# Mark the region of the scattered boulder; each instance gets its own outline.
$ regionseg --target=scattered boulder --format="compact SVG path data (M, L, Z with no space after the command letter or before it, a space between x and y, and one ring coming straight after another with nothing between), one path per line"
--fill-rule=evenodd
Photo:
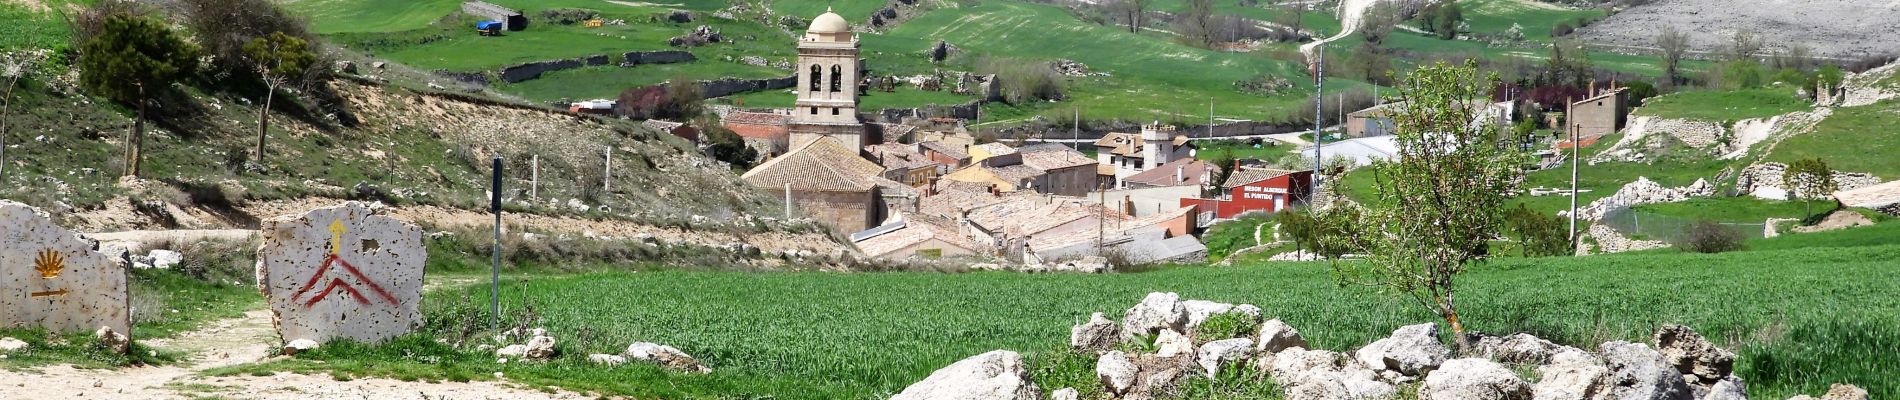
M1533 398L1541 400L1582 400L1596 398L1606 384L1610 370L1595 356L1582 352L1565 352L1554 355L1549 364L1537 368L1541 379L1533 386Z
M1698 384L1713 384L1730 375L1736 356L1733 352L1719 348L1688 327L1674 324L1669 324L1661 327L1654 335L1657 348L1665 360L1688 378L1696 380Z
M595 364L613 367L621 365L626 362L626 358L620 355L606 354L591 354L589 357L589 361Z
M1186 311L1176 293L1166 293L1156 292L1149 294L1139 303L1126 311L1122 323L1122 334L1124 338L1154 335L1165 329L1185 330L1188 318Z
M182 254L175 251L159 249L150 251L148 255L152 267L158 269L170 269L176 266L182 262L183 258Z
M1378 373L1358 363L1346 362L1341 354L1329 351L1291 348L1277 354L1272 365L1266 368L1271 376L1283 389L1287 400L1383 399L1395 398L1399 393L1396 387L1379 379Z
M1387 338L1376 341L1355 352L1353 357L1359 362L1376 371L1389 371L1410 377L1419 377L1437 367L1449 357L1452 351L1438 339L1438 329L1436 323L1425 323L1398 328Z
M125 335L116 331L110 327L101 327L95 331L94 337L100 345L116 353L125 353L129 348L131 342L129 338Z
M1049 398L1051 400L1079 400L1079 392L1073 388L1063 388L1052 392Z
M1252 356L1253 340L1246 338L1236 338L1212 341L1201 346L1196 360L1209 378L1217 377L1222 365L1243 362Z
M1819 400L1869 400L1869 392L1859 387L1849 384L1833 384L1827 393L1822 396Z
M1098 358L1095 372L1105 389L1112 394L1119 395L1129 393L1138 378L1139 370L1127 354L1120 351L1109 351Z
M26 348L28 343L12 337L0 338L0 353L3 353L15 351Z
M1740 377L1730 376L1717 382L1708 389L1708 393L1695 397L1702 400L1747 400L1748 398L1744 382Z
M1201 300L1187 300L1180 302L1187 315L1186 327L1191 330L1199 326L1213 316L1233 312L1237 312L1249 315L1257 321L1261 316L1261 310L1256 306L1245 304L1237 305Z
M1071 272L1096 274L1113 272L1114 268L1104 257L1094 256L1089 256L1078 259L1064 262L1053 265L1049 269L1055 272Z
M1277 318L1264 322L1260 327L1255 351L1263 353L1277 353L1292 348L1305 348L1309 346L1297 330Z
M333 64L333 71L337 73L346 74L356 74L358 71L356 64L351 61L338 61Z
M1172 329L1162 330L1153 343L1156 348L1155 356L1165 358L1170 358L1185 355L1193 355L1194 351L1194 346L1191 338Z
M1617 341L1603 344L1599 350L1608 368L1607 383L1598 396L1619 399L1645 400L1688 399L1693 395L1683 375L1666 361L1663 354L1643 344Z
M522 358L526 356L528 349L526 345L518 345L509 345L496 350L494 353L497 357L510 358Z
M1111 349L1118 343L1120 336L1119 326L1114 321L1107 319L1103 313L1098 312L1092 314L1089 321L1071 328L1070 345L1073 350L1100 353Z
M1037 400L1042 399L1042 391L1027 377L1027 371L1019 354L1013 351L997 350L964 359L934 372L923 380L911 385L890 400L952 400L956 399Z
M321 345L317 342L309 339L298 339L291 341L284 346L282 353L287 356L292 355L317 348Z
M1547 363L1558 353L1568 351L1582 351L1571 347L1559 345L1526 333L1519 333L1501 337L1479 334L1472 335L1467 340L1471 343L1475 354L1483 357L1502 362L1543 365Z
M1503 365L1484 358L1465 358L1446 361L1426 376L1424 385L1419 388L1419 399L1424 400L1528 400L1532 398L1532 390L1530 385Z
M526 349L524 354L525 358L532 360L547 360L553 358L556 353L555 345L556 341L553 337L545 335L545 331L541 331L537 330L536 334L531 337L525 344Z
M715 43L719 43L724 41L723 35L718 31L708 25L700 25L691 32L685 35L675 37L669 40L669 45L676 47L683 47L690 48Z
M623 354L628 360L636 360L654 363L669 369L682 372L703 374L711 372L710 368L706 367L694 358L674 347L646 342L637 342L629 346Z
M695 19L694 15L689 11L681 10L675 10L667 15L667 20L676 23L686 23L693 22Z
M1089 68L1085 65L1076 61L1065 59L1059 59L1050 63L1050 68L1059 74L1072 77L1079 77L1089 75Z

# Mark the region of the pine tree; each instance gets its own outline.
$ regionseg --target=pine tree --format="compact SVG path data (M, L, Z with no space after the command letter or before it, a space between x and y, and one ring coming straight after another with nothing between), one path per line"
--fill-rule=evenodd
M137 109L138 115L134 128L127 140L124 158L126 176L139 176L144 127L147 117L148 100L178 80L193 73L197 65L197 48L157 20L146 17L114 14L105 20L98 34L83 44L79 61L81 86L88 91L121 103L130 103Z

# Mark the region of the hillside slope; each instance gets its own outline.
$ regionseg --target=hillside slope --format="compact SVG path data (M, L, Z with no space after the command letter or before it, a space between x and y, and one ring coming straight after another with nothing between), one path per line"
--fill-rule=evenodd
M1845 0L1790 1L1778 0L1660 0L1647 5L1633 7L1580 30L1581 37L1590 42L1647 49L1652 48L1664 27L1673 27L1689 35L1692 51L1719 51L1729 44L1736 31L1752 33L1772 49L1780 49L1794 43L1808 46L1819 56L1849 58L1900 51L1900 30L1893 29L1892 22L1900 19L1900 3L1875 1Z

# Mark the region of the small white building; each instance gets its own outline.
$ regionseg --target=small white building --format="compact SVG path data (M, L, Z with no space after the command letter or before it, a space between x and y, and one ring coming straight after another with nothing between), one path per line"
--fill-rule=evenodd
M1339 158L1350 160L1354 166L1365 166L1370 165L1375 161L1396 159L1399 153L1395 136L1387 135L1349 139L1341 141L1327 142L1317 147L1318 155L1316 156L1314 147L1309 147L1301 151L1303 156L1310 160L1321 157L1328 161Z

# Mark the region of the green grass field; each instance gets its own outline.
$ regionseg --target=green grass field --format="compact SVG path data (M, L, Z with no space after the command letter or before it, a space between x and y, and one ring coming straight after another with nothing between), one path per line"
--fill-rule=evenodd
M1548 42L1553 39L1550 35L1552 27L1562 22L1573 22L1580 18L1599 18L1604 16L1602 9L1574 9L1534 0L1462 0L1460 5L1473 34L1496 34L1505 32L1515 24L1522 26L1522 31L1527 41Z
M498 89L537 101L550 101L564 99L580 100L602 98L615 99L624 89L657 84L679 77L700 80L724 78L747 79L778 78L789 76L791 72L769 68L717 61L700 60L696 62L675 64L645 65L629 68L614 66L591 67L546 73L539 79L510 84L497 84Z
M1053 6L993 0L970 8L939 9L913 19L883 36L864 36L862 45L872 68L894 74L929 73L934 67L924 62L921 52L942 39L965 50L971 60L981 56L1013 58L1036 61L1068 59L1084 63L1093 71L1108 72L1112 77L1071 78L1067 87L1071 99L1058 107L1062 113L1079 106L1087 119L1149 119L1157 115L1206 116L1205 99L1213 97L1218 115L1258 119L1301 103L1296 94L1306 91L1300 67L1259 54L1217 52L1180 45L1159 33L1135 34L1116 27L1086 23ZM1267 97L1243 94L1233 89L1233 83L1265 73L1293 80L1296 89L1283 96ZM996 121L1056 112L1040 104L990 112Z
M76 4L91 4L91 0L42 0L26 3L40 5L47 8L35 8L16 2L0 2L0 20L8 22L0 25L0 51L28 49L47 49L65 47L71 39L72 35L68 25L54 7L61 8Z
M1687 119L1722 123L1754 118L1762 118L1811 109L1811 103L1796 98L1794 88L1784 86L1730 91L1689 91L1653 98L1646 101L1644 106L1633 111L1632 114L1674 119Z
M796 16L804 20L808 21L820 15L829 9L838 14L853 26L865 24L873 13L885 6L886 2L882 0L843 0L817 1L779 0L770 2L771 10L780 15L787 15Z
M1836 171L1870 173L1887 180L1900 178L1900 130L1900 101L1889 100L1878 104L1858 107L1836 108L1833 114L1814 128L1812 132L1790 137L1775 146L1767 160L1785 163L1808 158L1820 158Z
M461 0L422 0L400 1L368 0L291 0L284 3L285 7L310 19L314 31L323 34L354 32L394 32L423 28L451 13L459 11ZM599 10L608 15L659 12L672 7L659 4L675 5L679 8L704 11L721 9L728 4L723 0L671 0L663 2L630 1L620 2L585 0L492 0L488 2L519 10L532 19L542 10L550 8L583 8Z
M684 398L882 399L952 361L997 348L1029 353L1038 380L1046 390L1072 385L1093 391L1092 363L1078 363L1062 350L1069 327L1097 310L1117 316L1149 291L1174 291L1191 298L1255 304L1300 329L1317 348L1351 350L1406 324L1436 319L1399 298L1335 285L1325 263L1298 263L1225 268L1193 267L1114 275L1033 274L613 272L560 277L538 276L509 281L503 288L505 305L527 305L558 338L567 358L550 364L495 363L492 356L436 343L437 332L414 335L378 348L335 344L290 361L220 371L233 374L262 370L331 371L341 377L387 375L408 379L481 380L498 371L518 382L641 397ZM1900 252L1889 239L1884 246L1743 252L1718 255L1664 254L1506 260L1472 269L1461 281L1461 310L1470 329L1487 332L1528 332L1554 341L1589 348L1610 339L1648 342L1652 330L1664 323L1685 323L1742 355L1736 369L1753 395L1769 399L1824 392L1830 383L1853 381L1883 398L1900 395L1900 381L1890 373L1900 359L1900 309L1892 290L1900 281L1891 262ZM671 374L643 365L609 369L585 366L584 354L616 352L635 340L671 344L708 362L715 372L705 376ZM425 305L433 327L455 326L455 316L479 315L486 287L431 292Z
M1764 200L1751 197L1718 197L1714 198L1695 198L1680 202L1642 205L1632 208L1642 214L1676 218L1683 220L1710 220L1719 222L1748 223L1759 224L1769 218L1805 218L1810 213L1819 214L1834 210L1836 203L1832 201L1782 201Z
M1197 147L1196 157L1201 160L1213 160L1228 157L1240 160L1262 160L1268 162L1276 161L1290 154L1297 154L1298 149L1290 145L1273 145L1278 142L1267 140L1256 148L1244 142L1216 141L1199 141L1195 143Z

